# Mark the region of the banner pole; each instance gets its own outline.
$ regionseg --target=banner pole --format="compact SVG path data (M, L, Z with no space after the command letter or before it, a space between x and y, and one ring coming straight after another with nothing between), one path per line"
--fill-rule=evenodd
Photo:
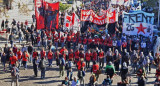
M160 27L160 0L159 1L159 5L158 16L158 27Z
M37 29L37 17L36 16L37 16L36 12L37 8L36 9L37 4L36 3L37 1L36 0L34 1L35 7L35 13L36 23L36 31Z

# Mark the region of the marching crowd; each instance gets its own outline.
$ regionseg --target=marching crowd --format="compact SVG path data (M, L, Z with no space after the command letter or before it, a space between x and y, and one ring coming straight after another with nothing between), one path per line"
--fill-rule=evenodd
M26 19L25 23L17 21L17 23L15 19L11 22L12 28L9 27L9 22L7 19L2 21L1 26L2 30L7 28L6 35L7 33L7 42L4 48L0 48L1 62L3 66L5 72L7 69L6 64L9 64L9 70L11 71L12 81L12 86L15 80L18 86L19 72L19 68L23 66L26 71L28 62L33 62L33 69L35 77L39 76L38 75L38 70L40 67L41 73L41 79L45 79L46 68L52 67L52 62L56 60L56 64L59 68L59 77L63 76L66 69L67 75L64 81L62 81L62 85L67 86L76 86L85 85L85 78L86 70L90 70L92 74L90 78L88 86L96 86L99 82L103 86L110 86L114 80L112 78L118 74L121 78L121 82L116 82L119 86L123 85L125 86L131 82L130 74L137 74L138 80L137 82L138 86L145 86L147 79L147 75L151 73L151 69L156 67L156 77L155 84L159 84L160 80L159 78L160 74L160 66L159 64L160 60L159 54L153 55L153 46L155 45L157 37L149 38L145 38L141 36L135 37L127 36L121 33L122 20L118 20L120 21L116 24L120 24L119 29L120 30L116 30L115 34L94 32L88 32L82 33L79 31L75 32L72 30L64 31L62 25L64 24L59 24L59 29L47 30L44 29L40 30L35 29L34 22L30 27ZM107 75L103 82L98 81L100 73ZM77 76L73 76L73 67L76 67L76 71L78 71ZM23 47L17 47L15 43L18 39L18 41ZM132 72L130 72L129 65L131 68ZM36 51L40 49L40 52Z

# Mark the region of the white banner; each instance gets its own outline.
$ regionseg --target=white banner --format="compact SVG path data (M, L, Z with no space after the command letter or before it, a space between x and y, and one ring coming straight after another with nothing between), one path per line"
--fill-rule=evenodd
M153 32L153 26L152 28L153 25L152 24L142 23L123 23L123 33L124 33L129 36L133 35L132 36L142 35L146 37L152 36Z
M135 11L131 13L129 13L123 12L123 33L125 33L127 35L132 36L130 35L134 36L141 35L147 37L152 37L153 33L153 29L154 17L154 13L148 13L141 11Z

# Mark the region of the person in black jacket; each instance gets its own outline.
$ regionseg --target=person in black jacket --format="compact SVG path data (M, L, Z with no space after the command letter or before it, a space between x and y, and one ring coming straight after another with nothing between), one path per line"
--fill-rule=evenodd
M28 52L30 55L30 62L32 62L32 59L33 47L31 43L28 47Z
M146 86L146 79L142 76L138 81L138 86Z
M33 69L35 77L37 77L38 71L38 57L34 57L36 58L33 60Z
M126 80L127 79L128 69L126 61L125 63L124 61L123 66L121 69L120 73L122 82Z
M13 47L13 43L14 39L13 33L12 32L9 36L9 40L10 40L11 47Z

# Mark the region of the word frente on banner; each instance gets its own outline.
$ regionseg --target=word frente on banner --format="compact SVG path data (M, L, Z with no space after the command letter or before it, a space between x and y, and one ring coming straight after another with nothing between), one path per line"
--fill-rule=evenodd
M103 11L103 15L99 16L92 10L81 10L81 19L80 17L81 21L89 21L93 23L98 25L102 25L108 23L114 23L116 20L116 11L115 10L111 12L110 12L107 10Z
M153 27L152 29L154 22L154 13L148 13L141 11L134 11L136 12L129 13L123 12L123 33L127 35L134 36L141 35L147 37L152 37L153 33Z

